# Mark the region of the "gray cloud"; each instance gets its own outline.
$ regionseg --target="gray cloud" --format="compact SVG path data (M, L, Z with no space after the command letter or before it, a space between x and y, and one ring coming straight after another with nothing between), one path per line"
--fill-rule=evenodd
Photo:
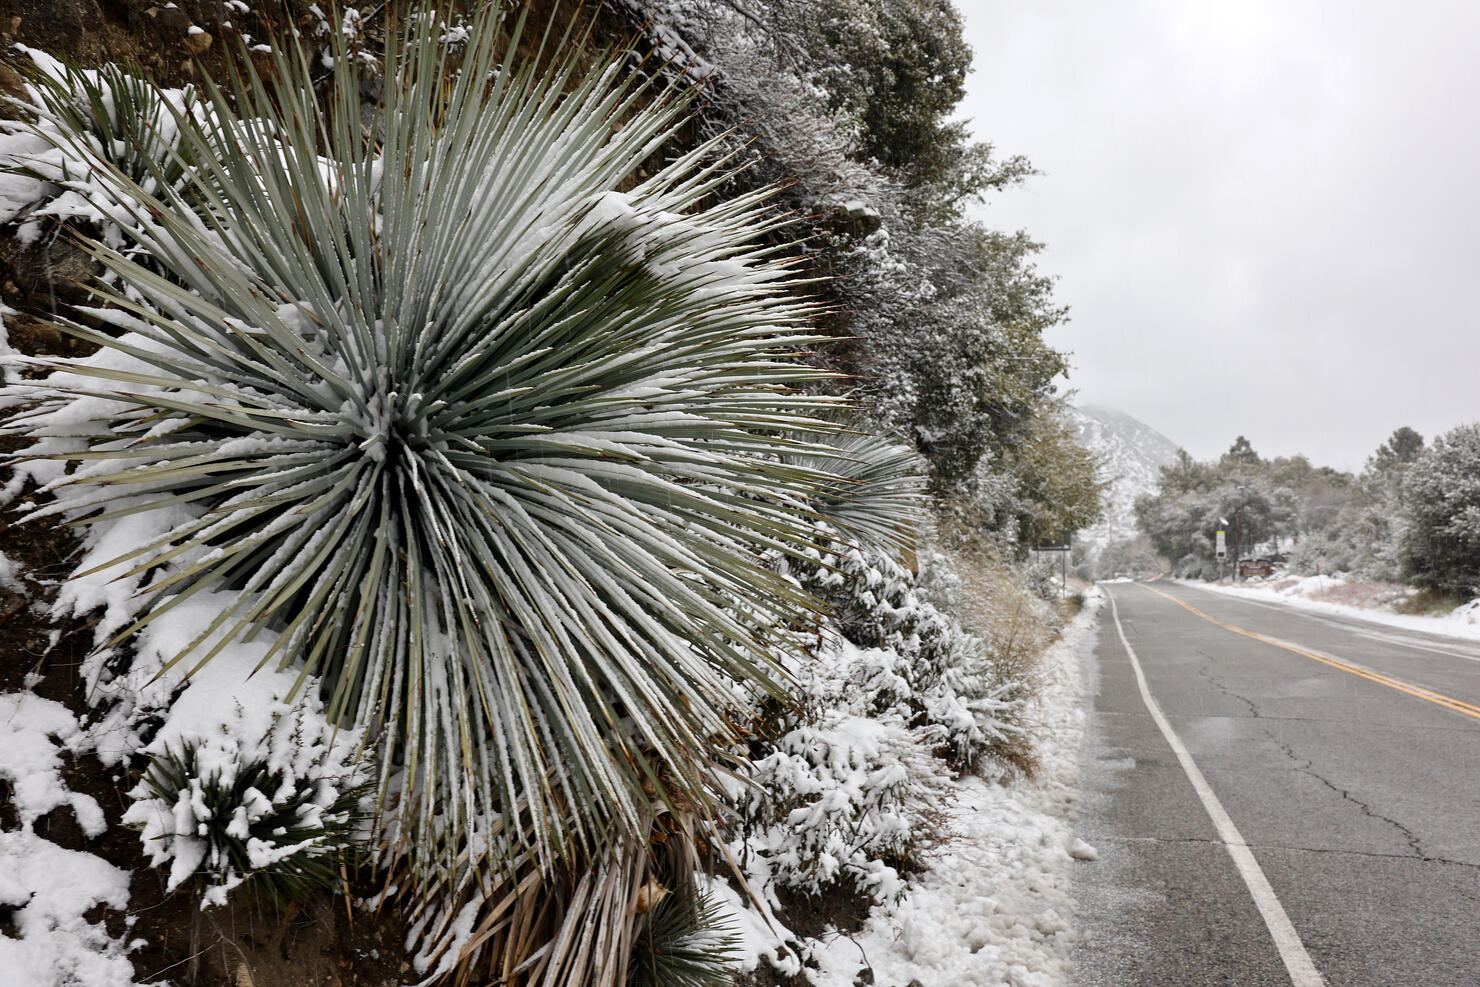
M1285 2L1039 2L1017 5L961 1L977 63L962 114L1003 153L1024 153L1046 174L986 207L988 223L1026 230L1047 244L1039 266L1059 276L1058 298L1072 307L1072 322L1050 333L1050 342L1075 353L1071 381L1085 400L1120 407L1166 433L1200 458L1213 457L1244 433L1264 455L1308 454L1314 462L1354 469L1396 427L1410 424L1428 437L1480 416L1477 288L1480 284L1480 64L1480 5Z

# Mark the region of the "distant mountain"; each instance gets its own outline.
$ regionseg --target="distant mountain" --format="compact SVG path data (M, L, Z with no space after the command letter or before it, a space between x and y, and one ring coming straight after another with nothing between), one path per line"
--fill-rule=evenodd
M1101 522L1078 533L1078 541L1097 549L1115 540L1132 536L1136 533L1133 508L1136 498L1155 489L1159 478L1159 468L1175 460L1178 445L1151 427L1124 412L1096 405L1084 405L1070 410L1076 427L1078 441L1092 452L1102 464L1102 477L1111 482L1106 497L1106 511Z

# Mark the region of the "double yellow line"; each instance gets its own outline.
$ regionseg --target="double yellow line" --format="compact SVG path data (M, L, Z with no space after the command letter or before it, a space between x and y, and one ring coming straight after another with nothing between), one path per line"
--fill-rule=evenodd
M1476 719L1480 719L1480 707L1392 677L1365 669L1336 658L1315 653L1276 639L1223 622L1180 599L1146 584L1139 584L1144 588L1181 606L1193 614L1215 625L1232 632L1307 658Z

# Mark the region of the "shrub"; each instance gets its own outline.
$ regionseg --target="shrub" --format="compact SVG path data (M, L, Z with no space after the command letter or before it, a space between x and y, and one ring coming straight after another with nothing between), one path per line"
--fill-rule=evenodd
M1062 593L1060 574L1052 563L1040 563L1028 566L1024 571L1024 579L1030 590L1044 600L1058 600Z
M856 648L842 650L841 665L819 673L825 679L832 676L836 686L818 685L831 699L868 716L895 713L959 771L982 771L998 745L1019 731L1014 720L1023 695L1022 682L993 668L988 643L963 629L955 618L925 598L918 585L918 577L880 549L840 548L821 557L819 566L798 573L801 583L832 605L840 634Z
M1298 576L1309 576L1319 573L1327 575L1350 571L1355 563L1355 554L1352 546L1346 540L1323 533L1304 536L1288 551L1287 569Z
M1007 769L1004 757L1021 758L1017 717L1027 692L1024 682L995 661L994 649L923 595L919 580L881 544L868 548L835 541L817 552L814 565L793 565L795 578L830 604L832 620L823 623L815 660L795 668L802 711L783 714L761 724L752 746L746 784L729 789L737 820L729 846L754 885L769 893L781 888L807 896L841 889L883 904L903 891L900 871L918 866L921 853L941 838L952 770L990 774Z
M839 711L787 731L750 765L748 783L732 791L738 817L732 852L764 893L780 887L812 896L841 885L881 903L895 899L905 889L896 866L908 861L938 833L946 794L947 771L900 723L849 715Z

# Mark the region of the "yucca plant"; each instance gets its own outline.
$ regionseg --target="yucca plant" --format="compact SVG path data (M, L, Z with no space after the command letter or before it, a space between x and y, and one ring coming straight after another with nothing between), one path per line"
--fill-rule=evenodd
M121 252L157 274L168 274L134 239L137 222L130 208L120 208L108 191L107 174L117 172L139 189L199 210L201 197L191 185L200 179L189 148L182 146L181 120L190 120L203 109L193 87L163 88L136 70L110 63L91 69L18 44L5 62L24 82L20 95L2 97L18 120L0 120L0 132L22 131L39 138L0 156L0 170L40 182L30 190L33 199L16 214L26 221L18 235L24 243L39 235L53 237L84 233ZM117 284L117 275L105 272L104 277Z
M843 543L897 553L912 553L919 533L918 526L924 512L927 465L922 456L911 447L882 436L851 428L816 436L820 448L812 453L790 455L787 460L830 476L817 497L817 509L834 528L838 539Z
M97 162L106 162L143 190L155 192L164 187L179 187L194 170L188 152L182 151L177 118L192 115L198 96L190 87L172 90L159 87L136 70L110 63L89 70L35 49L16 46L23 58L10 60L25 80L25 98L11 98L11 103L30 119L29 127L64 153L35 175L47 180L86 186L94 177Z
M738 937L724 924L714 899L689 889L663 895L640 919L626 980L626 987L726 987L733 983L733 965L739 960Z
M154 757L141 782L142 798L131 806L124 820L142 825L147 848L158 860L176 860L170 887L195 878L205 903L221 905L230 891L242 885L258 899L279 904L306 900L313 892L330 889L338 882L345 852L352 849L366 814L362 804L371 787L352 769L339 776L332 772L330 749L323 747L304 764L302 757L271 757L265 752L243 758L205 751L200 741L185 741ZM195 862L192 872L179 865Z
M106 164L99 172L162 275L99 243L89 249L128 289L96 289L126 333L119 338L64 320L65 329L104 348L96 358L62 363L7 428L66 445L73 494L50 509L93 527L123 525L137 512L187 509L192 516L109 563L149 577L139 618L120 640L210 589L234 594L175 660L195 668L235 642L265 636L269 659L325 681L330 716L364 727L376 741L398 846L422 883L470 872L546 874L648 838L654 811L706 812L714 768L737 739L736 683L775 694L773 655L811 598L763 560L810 549L820 504L843 480L795 456L837 457L814 442L830 402L803 393L821 374L793 357L813 342L790 264L759 238L775 226L763 194L716 202L725 169L706 145L666 157L690 98L623 69L630 52L611 53L583 71L576 46L547 37L535 57L499 40L501 24L490 6L472 20L469 41L451 62L431 10L391 27L374 127L362 128L360 62L336 56L323 101L315 95L309 54L290 40L273 45L272 87L239 57L231 100L207 82L204 113L173 115L181 138L168 161L197 169L189 195Z

